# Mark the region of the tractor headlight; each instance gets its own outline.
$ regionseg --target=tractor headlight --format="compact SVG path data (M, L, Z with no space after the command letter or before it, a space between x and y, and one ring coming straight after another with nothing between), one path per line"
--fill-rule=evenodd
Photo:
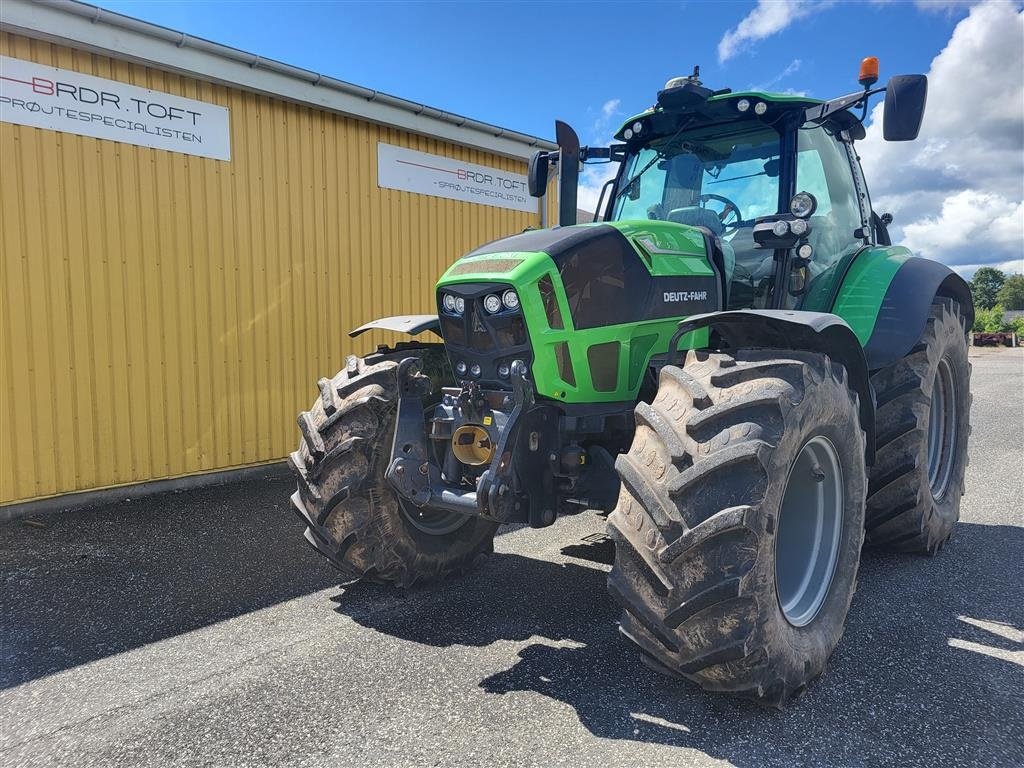
M510 289L505 291L502 297L502 302L507 309L514 310L518 308L520 304L519 298L515 290Z
M773 223L772 230L773 234L778 237L782 237L789 233L790 228L788 222L784 220L780 220Z
M461 296L455 298L455 312L458 314L463 314L465 310L465 299Z
M482 370L480 365L474 363L470 369L470 373L472 377L476 378L480 377Z
M456 296L447 293L442 295L442 304L444 309L449 312L456 312Z
M467 364L463 361L458 361L456 365L456 373L461 376L465 375L467 371Z
M762 101L758 101L754 107L754 111L756 115L761 116L765 114L767 110L767 104Z
M806 260L811 258L813 254L813 248L809 243L805 243L799 247L797 251L797 255L801 258Z
M739 112L743 113L747 112L750 108L750 101L744 98L736 101L736 107Z
M510 373L510 366L506 363L502 363L497 370L498 376L503 379L509 378Z
M634 134L631 128L626 128L623 133L624 140L628 140L632 139Z
M483 299L484 307L489 313L494 314L498 312L502 309L502 301L497 294L489 294Z
M632 129L634 134L638 134L642 132L643 128L643 124L638 121L632 125Z
M790 200L790 213L799 218L808 218L815 212L817 204L816 198L810 192L799 192Z
M792 233L798 236L803 236L809 230L809 224L805 219L799 218L790 223L790 229Z

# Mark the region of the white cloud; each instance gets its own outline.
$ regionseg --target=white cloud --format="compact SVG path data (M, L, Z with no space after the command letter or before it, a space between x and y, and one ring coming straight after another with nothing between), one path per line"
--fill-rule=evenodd
M885 142L882 138L882 104L875 106L866 139L858 146L877 211L894 213L893 242L904 242L921 255L941 261L969 275L978 265L1016 263L1020 270L1024 253L1024 82L1024 14L1010 3L991 2L976 6L957 25L945 49L931 62L928 102L920 137L915 142Z
M614 176L619 167L618 163L599 162L584 165L579 178L577 208L591 213L595 211L601 190L606 182ZM618 120L625 116L621 109L621 99L610 99L604 103L587 131L588 138L583 141L592 146L607 146L612 143L614 130L618 127Z
M773 77L766 81L756 84L750 85L747 90L764 92L772 89L776 86L783 80L798 71L802 65L802 59L794 59L783 70ZM788 94L794 91L791 89L787 89ZM806 95L802 93L799 95Z
M757 7L741 20L736 27L727 31L720 40L718 46L719 63L723 63L743 50L746 43L755 42L780 32L797 20L808 16L829 6L831 2L814 2L810 0L759 0Z

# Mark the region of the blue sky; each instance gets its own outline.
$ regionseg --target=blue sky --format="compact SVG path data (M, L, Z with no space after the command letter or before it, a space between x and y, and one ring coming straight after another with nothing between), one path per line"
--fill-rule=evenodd
M670 75L687 74L700 63L704 81L713 87L767 85L778 90L797 89L822 97L856 90L856 66L864 55L878 55L888 73L925 71L967 9L959 6L923 12L912 4L839 4L803 17L779 34L745 45L726 61L718 61L719 40L752 10L754 2L571 3L257 2L149 2L101 0L101 6L365 86L531 134L551 137L556 116L584 129L596 120L604 103L618 99L620 116L644 110Z
M950 264L967 276L984 263L1015 271L1024 271L1024 13L1016 0L895 2L891 0L761 0L757 2L564 3L252 2L98 0L103 7L378 90L527 133L552 138L555 117L573 123L585 143L607 142L620 121L650 105L666 80L700 65L703 82L715 88L790 90L825 98L857 90L856 73L861 57L878 55L883 76L922 72L930 77L928 112L920 139L912 144L884 144L874 129L860 147L876 209L896 215L895 236L922 254ZM580 198L586 208L608 167L586 174Z

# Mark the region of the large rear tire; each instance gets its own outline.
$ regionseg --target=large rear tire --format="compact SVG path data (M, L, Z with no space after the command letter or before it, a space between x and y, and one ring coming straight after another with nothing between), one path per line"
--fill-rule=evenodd
M496 524L480 518L415 507L401 502L384 477L390 455L397 411L397 362L408 357L420 357L424 371L436 384L449 375L443 352L425 347L375 354L362 359L350 357L345 368L331 379L320 379L321 397L297 418L303 440L288 461L299 482L291 502L307 527L305 538L350 580L361 579L404 587L421 580L433 580L470 569L483 556L492 552Z
M865 485L864 436L859 420L857 397L847 384L845 369L821 355L775 350L743 351L734 356L690 351L684 367L664 367L656 399L636 407L637 427L632 447L615 462L622 482L618 505L608 520L617 553L608 589L624 609L619 628L654 669L694 680L707 690L728 692L780 707L824 671L827 659L840 640L855 587L863 534Z
M950 537L957 519L964 488L971 396L965 318L955 300L939 297L934 303L920 341L905 357L871 376L876 396L876 460L870 471L865 540L869 545L901 551L935 554Z

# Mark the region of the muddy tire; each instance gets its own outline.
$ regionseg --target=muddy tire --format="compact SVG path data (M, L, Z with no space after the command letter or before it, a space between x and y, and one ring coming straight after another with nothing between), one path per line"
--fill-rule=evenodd
M617 555L608 582L611 594L623 607L619 630L640 648L644 660L656 670L693 680L709 691L726 692L780 707L824 671L827 659L840 640L855 587L863 534L865 489L864 435L859 422L857 397L847 384L846 370L823 356L780 350L741 350L734 356L692 350L683 367L664 367L655 401L636 407L637 428L631 450L615 463L622 482L618 505L608 520Z
M950 537L959 515L967 457L971 395L965 319L956 301L939 297L934 304L919 343L898 362L873 374L872 381L876 396L876 460L870 471L865 539L869 545L901 551L935 554Z
M302 438L298 449L289 456L289 463L299 483L291 502L306 526L305 539L350 580L362 579L405 587L418 581L439 579L469 569L483 556L492 552L496 525L481 518L420 509L401 503L384 478L390 456L397 412L398 362L407 357L421 357L424 373L434 381L435 392L448 374L443 352L428 347L375 354L363 359L350 357L345 368L332 378L319 380L321 395L309 411L299 414L298 422Z

